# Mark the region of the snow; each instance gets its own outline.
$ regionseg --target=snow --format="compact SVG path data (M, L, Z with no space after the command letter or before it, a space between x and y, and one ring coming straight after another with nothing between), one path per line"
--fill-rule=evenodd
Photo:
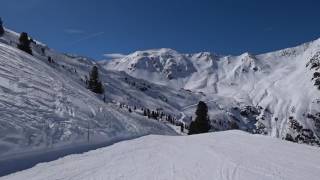
M320 149L314 147L287 142L265 136L248 134L240 131L224 131L226 132L213 133L190 136L177 136L173 137L152 135L143 137L137 139L118 143L111 146L88 152L83 154L71 155L52 162L39 164L33 168L0 178L2 180L17 180L24 179L37 180L76 179L78 180L119 179L142 180L159 179L213 180L211 179L228 180L279 180L299 180L303 179L314 180L318 180L320 175Z

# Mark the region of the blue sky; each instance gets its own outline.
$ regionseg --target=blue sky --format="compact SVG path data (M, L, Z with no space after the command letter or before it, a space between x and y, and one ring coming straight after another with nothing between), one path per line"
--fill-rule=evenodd
M101 60L103 54L118 53L126 54L138 50L166 47L175 49L180 52L187 53L206 51L214 52L220 54L240 54L248 51L256 54L292 46L315 39L320 37L319 9L320 1L314 0L191 0L27 0L1 0L0 5L0 15L3 19L6 26L18 32L26 31L35 39L39 40L60 51L74 53L91 57Z

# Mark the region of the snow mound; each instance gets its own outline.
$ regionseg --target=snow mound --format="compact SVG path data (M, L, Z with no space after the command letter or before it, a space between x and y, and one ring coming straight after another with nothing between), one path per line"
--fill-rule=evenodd
M169 137L152 135L133 140L123 142L104 148L77 155L68 156L52 162L39 164L33 168L7 176L0 178L2 180L18 180L22 179L39 180L71 179L84 180L90 179L94 180L103 179L128 179L132 180L169 179L210 180L214 179L225 180L279 180L299 180L303 179L314 180L318 180L320 175L320 149L309 146L296 144L279 140L265 136L257 135L252 135L238 131L227 131L223 132L191 136Z

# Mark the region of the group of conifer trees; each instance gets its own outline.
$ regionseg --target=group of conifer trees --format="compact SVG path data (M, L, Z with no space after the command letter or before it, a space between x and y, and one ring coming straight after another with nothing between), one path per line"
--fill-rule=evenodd
M143 109L143 115L149 118L158 120L160 119L164 119L172 124L175 124L176 120L173 116L172 118L172 115L168 114L163 113L165 112L154 111L147 108L145 109Z
M32 55L32 50L30 46L31 42L33 42L33 40L29 38L28 34L26 32L22 32L20 35L19 40L19 44L17 46L19 49L27 53ZM0 19L0 36L3 36L5 32L3 25L3 22L1 18Z
M202 101L201 100L198 104L196 112L196 117L194 121L192 121L188 129L189 129L189 135L196 134L205 133L210 131L211 127L210 120L208 114L208 108L206 104ZM151 111L148 109L144 109L143 112L144 116L146 116L149 118L158 119L158 118L162 119L164 115L166 119L166 120L172 124L178 125L175 119L170 115L165 115L163 112ZM184 127L180 126L183 128L186 128Z
M31 55L32 55L32 50L30 46L30 45L32 41L29 37L27 33L26 32L22 32L20 35L19 40L19 44L17 46L19 49Z

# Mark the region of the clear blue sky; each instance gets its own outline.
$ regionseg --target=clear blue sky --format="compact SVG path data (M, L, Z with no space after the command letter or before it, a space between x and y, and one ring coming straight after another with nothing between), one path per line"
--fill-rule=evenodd
M128 53L139 50L165 47L175 49L180 52L191 52L208 51L220 54L238 54L248 51L256 54L292 46L315 39L320 38L320 1L316 0L1 0L0 5L0 15L3 19L6 26L18 32L25 31L37 39L60 51L80 54L99 59L106 53Z

